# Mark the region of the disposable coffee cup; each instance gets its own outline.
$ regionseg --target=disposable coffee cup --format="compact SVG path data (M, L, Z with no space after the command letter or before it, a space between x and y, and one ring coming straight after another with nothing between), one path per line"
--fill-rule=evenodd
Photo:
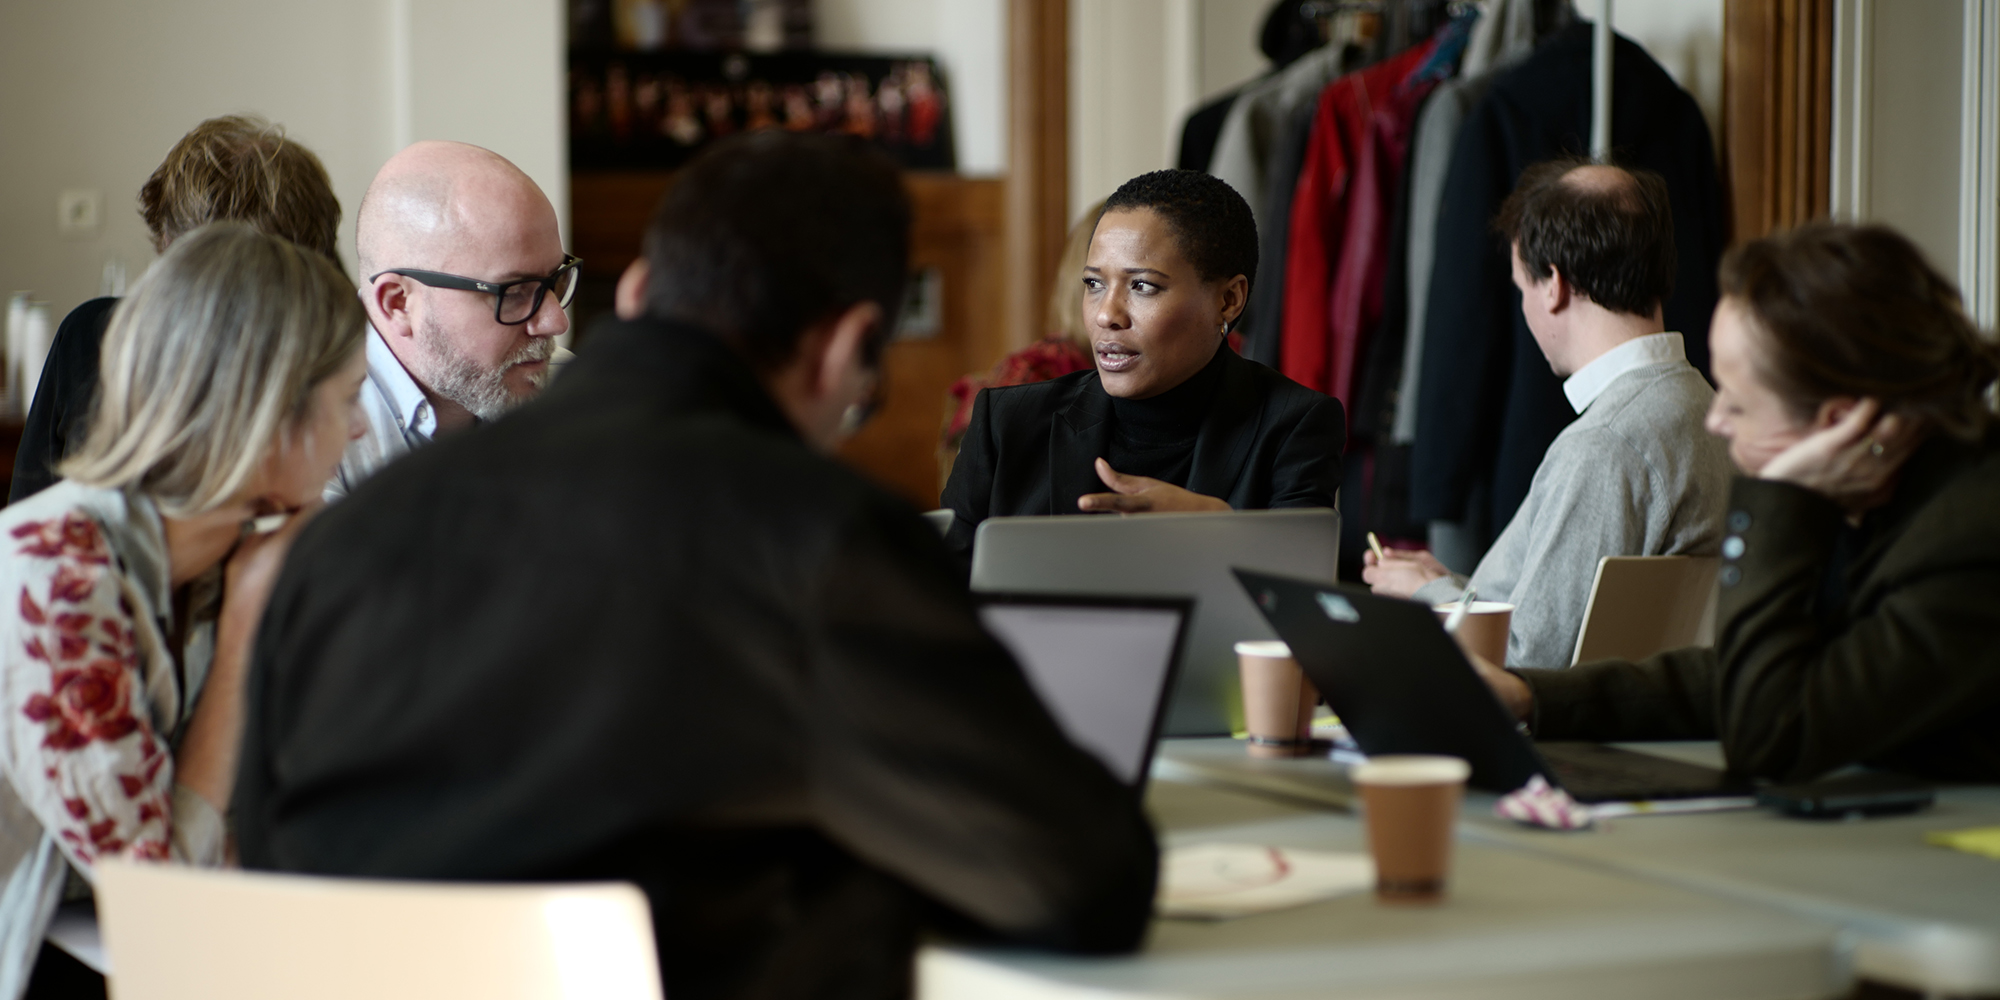
M1455 636L1462 649L1479 655L1495 666L1505 666L1513 604L1475 600ZM1455 601L1432 608L1441 621L1447 621L1460 604Z
M1444 897L1448 876L1455 821L1470 767L1465 760L1456 757L1425 755L1386 755L1372 757L1352 770L1350 779L1361 790L1370 847L1377 870L1377 899L1386 903L1436 903Z
M1311 720L1319 695L1305 676L1283 641L1247 641L1236 643L1250 756L1274 758L1306 756L1311 750Z

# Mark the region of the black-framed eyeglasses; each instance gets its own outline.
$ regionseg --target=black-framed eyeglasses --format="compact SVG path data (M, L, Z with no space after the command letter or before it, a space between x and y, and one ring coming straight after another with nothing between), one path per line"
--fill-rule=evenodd
M539 312L547 295L553 291L559 307L568 307L576 291L581 260L565 252L563 263L548 276L496 283L440 272L416 269L388 269L371 276L368 280L372 283L387 274L397 274L431 287L470 291L493 295L495 299L495 319L502 325L523 325Z

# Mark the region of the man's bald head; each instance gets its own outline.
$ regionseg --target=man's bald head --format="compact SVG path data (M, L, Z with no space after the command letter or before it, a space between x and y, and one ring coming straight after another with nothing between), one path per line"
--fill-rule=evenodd
M551 278L566 264L557 219L549 200L528 176L492 151L461 143L426 141L405 148L382 167L366 193L357 214L357 254L363 277L362 297L375 331L434 405L440 430L494 416L532 396L549 378L556 337L569 328L560 300L543 286L526 321L501 322L496 294L409 272L430 271L497 285Z
M480 147L458 142L423 141L403 149L382 167L364 195L357 217L357 255L364 278L389 268L417 268L463 274L489 281L498 278L469 268L482 246L495 241L512 244L556 233L555 210L535 182L506 158Z
M1494 226L1514 247L1529 275L1542 282L1559 272L1574 289L1608 310L1640 316L1651 316L1671 294L1677 265L1670 200L1664 179L1651 171L1633 171L1580 159L1560 159L1530 166L1500 210Z

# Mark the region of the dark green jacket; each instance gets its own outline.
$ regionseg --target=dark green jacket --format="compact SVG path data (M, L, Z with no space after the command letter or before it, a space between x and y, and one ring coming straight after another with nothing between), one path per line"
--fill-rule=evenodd
M1718 646L1674 651L1639 662L1604 661L1564 670L1519 670L1535 694L1537 738L1603 740L1720 739L1732 768L1755 776L1798 781L1856 762L1941 778L2000 782L2000 429L1978 445L1935 437L1910 458L1890 503L1866 515L1857 529L1849 529L1839 508L1815 493L1791 485L1740 478L1733 485L1720 581Z

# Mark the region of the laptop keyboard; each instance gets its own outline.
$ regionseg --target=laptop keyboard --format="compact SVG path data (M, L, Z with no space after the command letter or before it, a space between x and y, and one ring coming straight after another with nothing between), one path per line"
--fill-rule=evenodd
M1536 747L1561 786L1578 802L1657 800L1750 795L1755 790L1749 782L1716 769L1595 743L1571 742L1537 742Z

